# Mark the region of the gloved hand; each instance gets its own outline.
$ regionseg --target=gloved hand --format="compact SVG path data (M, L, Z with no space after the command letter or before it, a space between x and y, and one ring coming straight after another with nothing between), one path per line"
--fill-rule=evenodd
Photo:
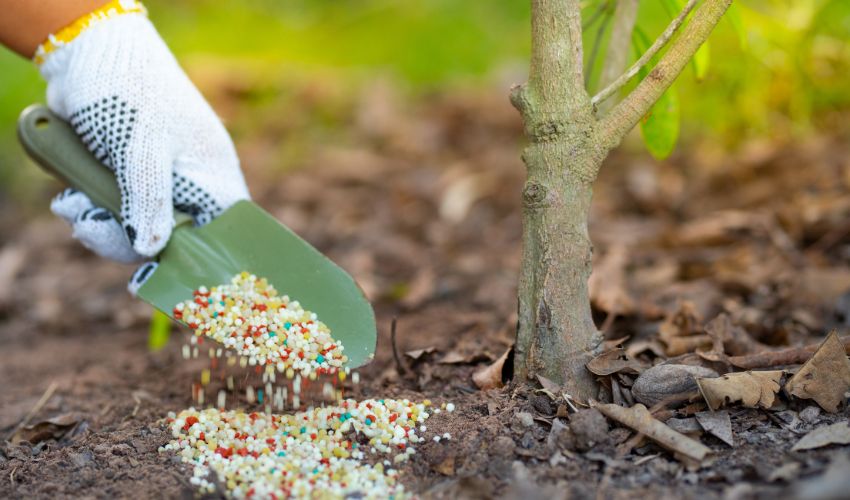
M72 224L74 237L101 256L123 262L138 262L155 256L167 244L174 222L174 209L190 214L197 225L205 224L236 202L249 196L232 141L217 116L183 71L144 13L126 13L105 18L90 25L71 41L36 57L43 60L40 71L48 83L47 102L51 109L70 123L87 146L99 160L114 171L121 193L120 223L107 211L97 207L81 192L67 191L56 197L51 205L52 211ZM141 284L131 282L131 292ZM138 280L141 268L133 280Z

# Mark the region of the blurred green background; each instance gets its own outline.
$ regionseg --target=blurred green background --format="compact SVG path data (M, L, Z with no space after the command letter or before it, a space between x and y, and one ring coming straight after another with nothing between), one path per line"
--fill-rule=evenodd
M310 108L311 115L296 121L313 134L308 139L296 129L290 136L293 144L281 147L281 154L297 157L298 141L337 137L346 124L335 107L375 79L391 82L405 98L414 99L437 92L474 88L507 93L508 85L524 80L529 50L529 0L244 0L236 3L205 0L147 1L151 17L191 75L224 116L236 139L257 132L249 125L271 103L281 110L281 101L301 99L302 95L286 91L292 83L323 88L316 99L328 99L327 105ZM709 54L699 63L708 67L684 73L675 86L680 99L682 134L678 148L685 148L693 139L714 140L731 149L750 138L785 139L829 131L843 123L850 100L850 3L846 0L736 0L734 18L724 20L712 36ZM25 104L42 101L45 87L32 63L0 49L0 196L22 207L42 199L43 177L25 162L14 138L14 121ZM601 39L597 60L605 53L605 35L614 2L584 1L586 55L589 59L596 39ZM640 32L652 39L667 25L678 0L642 0L639 18ZM220 109L215 88L227 85L229 94L235 96L237 110ZM595 90L598 61L589 61L591 90ZM284 158L280 165L298 164Z

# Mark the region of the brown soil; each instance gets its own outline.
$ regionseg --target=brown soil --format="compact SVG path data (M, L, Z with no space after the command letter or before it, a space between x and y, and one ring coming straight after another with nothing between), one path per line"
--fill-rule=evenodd
M712 464L692 472L655 445L643 443L619 457L617 451L632 433L588 415L561 419L572 427L573 440L550 435L560 402L518 384L483 393L472 382L470 374L498 357L511 343L515 320L515 284L520 248L521 128L501 91L433 95L404 108L373 88L333 110L350 134L342 137L313 131L298 162L306 168L281 173L277 146L298 124L292 116L317 112L316 88L306 87L295 98L273 102L262 116L239 110L240 93L224 91L216 98L237 131L251 136L237 141L256 200L352 273L374 301L381 333L375 361L363 370L363 383L353 389L354 397L379 396L454 402L459 409L430 418L427 436L449 432L452 439L420 445L402 478L411 490L434 497L621 498L641 496L687 498L840 497L847 487L847 447L792 453L789 448L808 430L848 417L846 408L836 415L806 410L807 405L783 400L774 411L731 408L735 447L703 435L716 457ZM608 339L631 336L626 345L657 340L658 323L675 312L681 300L692 300L703 322L724 311L754 339L771 347L817 342L833 326L845 334L850 320L850 271L844 266L850 253L850 149L840 137L818 137L791 144L749 144L732 156L702 144L659 164L627 146L608 161L597 188L592 233L600 263L617 247L625 247L627 258L602 280L613 285L593 298ZM7 206L0 227L0 436L10 440L22 422L42 425L46 431L34 441L0 445L0 498L116 497L192 497L188 469L173 456L156 452L170 438L159 419L191 405L190 387L199 365L182 361L177 335L163 352L149 353L145 343L150 308L128 297L123 288L131 269L98 260L72 241L64 224L46 215L15 221ZM434 348L416 359L402 354L403 374L393 358L388 325L397 316L399 352ZM54 393L34 414L27 416L52 383ZM647 362L655 358L649 349L640 354ZM256 129L241 124L259 119ZM44 422L62 416L59 426Z

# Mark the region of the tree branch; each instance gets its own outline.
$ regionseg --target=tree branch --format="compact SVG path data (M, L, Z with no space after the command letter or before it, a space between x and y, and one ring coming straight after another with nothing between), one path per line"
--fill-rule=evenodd
M532 0L532 49L529 79L527 87L518 90L526 95L514 95L513 100L525 117L531 109L521 109L530 106L537 109L540 114L557 114L567 116L590 113L589 99L584 88L583 75L583 57L581 15L579 0Z
M603 85L608 85L591 99L592 105L596 106L607 99L614 94L637 74L641 68L647 64L668 42L683 23L688 14L692 11L698 0L690 0L677 17L673 19L665 30L642 56L623 74L614 81L613 77L607 81L603 78ZM609 58L612 57L609 50ZM632 29L629 30L630 37Z
M614 13L612 29L609 41L604 65L602 69L599 85L602 87L610 85L625 68L627 63L632 34L637 18L639 0L619 0Z
M625 99L615 106L610 113L599 121L598 129L603 146L609 148L615 147L649 110L679 75L702 44L709 36L733 0L704 0L680 35L673 43L656 66Z

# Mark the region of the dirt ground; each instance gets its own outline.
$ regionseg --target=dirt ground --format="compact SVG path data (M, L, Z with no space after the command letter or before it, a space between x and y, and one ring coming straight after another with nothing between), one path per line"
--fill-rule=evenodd
M378 84L326 110L320 89L307 86L249 116L237 105L251 94L243 88L223 89L213 98L234 130L255 200L353 274L375 304L380 335L376 357L350 395L453 401L458 410L431 417L428 434L450 432L453 439L423 444L404 469L403 483L426 498L842 498L850 485L850 449L836 446L792 453L791 447L806 431L847 418L846 405L835 415L784 397L771 411L730 407L734 447L706 434L700 439L715 452L712 464L690 471L669 453L649 442L623 448L633 433L604 420L563 416L558 400L514 382L501 389L479 391L471 374L499 357L511 343L516 321L516 277L520 253L521 127L502 90L433 94L403 106ZM799 140L747 143L734 152L698 141L663 163L627 146L608 160L596 189L592 228L599 284L594 290L595 312L608 340L629 337L624 346L649 365L667 356L658 342L659 325L689 300L701 325L723 312L764 350L819 342L832 327L845 335L850 325L850 135L846 131ZM10 201L0 199L0 437L0 498L193 497L189 471L176 457L156 452L170 438L159 419L192 405L190 388L199 368L180 356L181 332L162 352L150 353L145 346L150 309L124 293L129 268L101 261L73 242L65 225L46 214L22 218ZM304 127L298 116L329 113L349 135L337 138L312 127L297 155L300 169L285 172L276 167L283 144ZM41 426L32 442L10 442L22 423ZM397 342L401 366L394 360L388 326L398 317ZM562 440L562 423L570 426L571 438Z

